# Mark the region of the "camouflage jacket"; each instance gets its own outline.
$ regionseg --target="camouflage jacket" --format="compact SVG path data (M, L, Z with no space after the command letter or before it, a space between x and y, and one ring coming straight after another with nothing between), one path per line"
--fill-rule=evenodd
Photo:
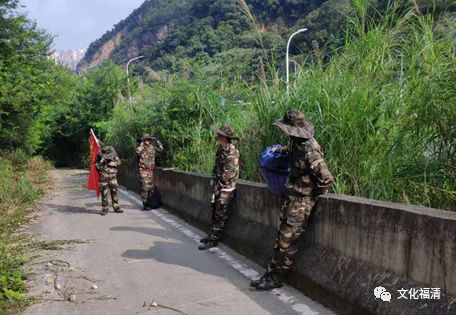
M155 168L155 163L156 153L158 152L162 152L164 148L160 141L156 140L156 144L151 143L150 145L145 145L143 141L138 148L137 147L136 152L139 157L139 169L151 170Z
M236 182L239 177L239 151L234 145L230 143L225 149L221 144L218 148L216 154L215 164L213 172L213 177L219 189L234 190L236 187Z
M333 182L333 177L328 168L324 160L324 154L318 142L313 138L301 141L292 140L290 145L282 148L279 152L283 153L290 154L291 169L290 170L289 179L286 187L289 194L308 196L317 196L323 193L330 188Z
M121 161L117 155L112 159L106 159L102 154L98 154L96 162L96 168L100 176L100 180L103 180L116 179L117 177L118 170L117 169L120 164L121 166Z

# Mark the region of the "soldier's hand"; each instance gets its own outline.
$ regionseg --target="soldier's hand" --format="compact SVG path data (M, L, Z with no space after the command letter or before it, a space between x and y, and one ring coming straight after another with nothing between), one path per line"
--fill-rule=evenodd
M279 151L283 148L280 146L279 147L275 147L271 149L271 152L275 153L276 152L281 152Z
M116 166L116 163L112 161L108 163L109 166L114 167Z

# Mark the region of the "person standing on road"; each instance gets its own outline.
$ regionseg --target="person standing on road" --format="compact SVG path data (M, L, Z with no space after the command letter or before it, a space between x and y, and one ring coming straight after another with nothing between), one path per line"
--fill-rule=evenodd
M221 126L223 127L213 129L217 135L217 140L219 144L216 154L214 170L213 171L213 177L211 181L212 188L211 205L212 209L211 232L209 236L199 241L204 244L198 247L201 250L205 250L216 246L221 239L229 216L231 202L235 193L236 187L236 182L239 177L239 152L231 140L238 140L233 134L232 128L228 125Z
M278 120L274 124L287 134L290 138L290 145L276 149L276 151L290 155L291 167L288 182L286 186L287 192L286 199L282 207L281 212L278 233L274 250L274 254L265 274L258 280L252 281L251 286L260 291L265 291L284 286L281 279L290 269L294 262L297 251L297 245L300 235L304 233L310 215L318 196L328 191L334 180L325 162L323 152L320 146L313 137L314 133L313 125L307 122L303 113L297 110L291 110L286 113L283 119Z
M108 203L108 192L110 192L112 201L112 205L114 212L119 213L123 213L123 209L122 211L119 204L118 194L117 169L121 162L115 150L112 146L103 146L97 156L96 163L96 168L99 174L100 182L100 190L102 197L102 208L101 215L105 215L109 212Z
M163 146L159 140L147 134L144 134L141 139L141 143L136 150L139 160L138 170L140 182L140 194L142 199L143 205L143 210L148 210L152 209L147 205L149 191L154 185L154 180L153 175L155 164L156 153L164 150Z

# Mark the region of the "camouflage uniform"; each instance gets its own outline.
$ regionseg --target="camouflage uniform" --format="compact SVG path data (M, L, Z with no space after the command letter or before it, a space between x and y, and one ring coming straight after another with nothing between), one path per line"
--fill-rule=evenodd
M106 147L98 154L96 162L96 168L100 176L100 190L102 198L102 213L104 214L108 212L108 193L110 190L112 202L112 206L115 212L123 212L120 208L117 189L118 189L117 175L118 171L117 169L121 162L118 156L113 147Z
M217 150L211 183L212 183L211 205L212 209L211 228L211 232L209 236L199 241L205 244L199 247L200 251L206 249L216 246L222 237L225 226L229 216L231 202L234 196L236 188L236 182L239 177L239 152L235 145L231 143L231 139L237 139L233 134L231 127L227 125L217 128L212 129L220 136L224 136L227 140L227 144L220 144Z
M154 184L153 173L155 166L155 158L157 152L162 152L164 148L160 141L145 134L142 138L140 146L136 149L136 153L139 157L139 161L138 170L140 182L140 193L143 203L147 202L149 189L152 188ZM151 142L148 146L145 142L148 140L151 141L155 141L155 143Z
M274 255L271 262L268 267L268 272L276 272L282 274L286 273L292 266L297 250L297 243L301 234L305 231L309 217L314 206L317 197L328 189L333 180L332 176L325 162L323 153L319 145L315 139L312 138L308 139L294 139L290 146L281 149L282 153L289 153L291 160L291 167L289 176L289 180L286 186L287 192L287 196L281 210L279 230L276 241Z
M274 249L274 254L265 274L259 281L255 281L251 284L258 289L266 290L281 286L280 276L288 272L294 262L297 251L297 244L300 237L305 231L310 214L318 196L326 192L333 182L333 178L324 160L324 155L320 146L313 137L313 126L306 122L302 113L294 110L287 112L284 119L274 123L291 137L290 146L282 147L279 151L290 155L291 167L288 182L286 186L287 196L281 210L278 233Z
M221 239L230 211L229 207L235 192L236 186L236 182L239 177L239 152L235 146L230 142L225 148L221 144L217 150L213 175L213 181L211 201L212 211L211 230L210 241L217 242Z

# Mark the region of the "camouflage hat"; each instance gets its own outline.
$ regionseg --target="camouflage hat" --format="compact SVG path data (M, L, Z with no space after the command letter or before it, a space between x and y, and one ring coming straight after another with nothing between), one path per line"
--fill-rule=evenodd
M153 140L153 136L152 138L149 134L143 134L141 140L141 141L152 140Z
M211 129L219 135L221 135L231 139L240 140L236 137L235 137L231 127L228 125L224 125L220 127L214 127Z
M286 112L284 117L278 120L273 124L283 130L286 134L290 136L295 137L306 139L312 138L314 134L314 129L313 125L306 121L304 114L300 111L296 110L291 110Z

